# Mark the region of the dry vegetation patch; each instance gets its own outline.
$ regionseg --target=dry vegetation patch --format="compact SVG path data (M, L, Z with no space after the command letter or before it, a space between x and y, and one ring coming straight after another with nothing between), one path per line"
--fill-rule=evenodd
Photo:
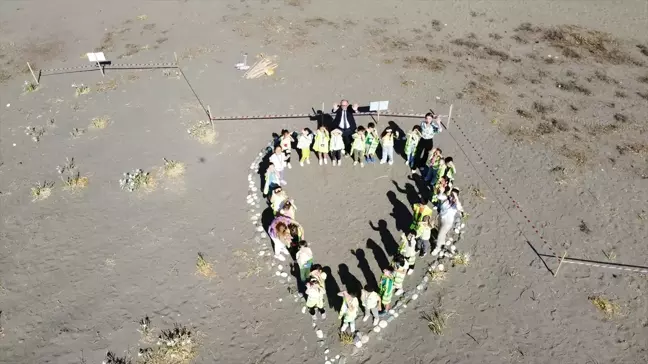
M203 144L214 144L216 140L217 134L214 130L213 126L210 122L204 121L198 121L191 126L187 131L189 135Z
M405 57L405 68L420 68L431 71L440 71L445 69L447 62L441 59L437 58L430 58L422 56L415 56L411 57Z
M54 182L42 181L44 182L39 182L33 187L31 189L32 202L41 201L46 199L50 197L52 189L54 185Z

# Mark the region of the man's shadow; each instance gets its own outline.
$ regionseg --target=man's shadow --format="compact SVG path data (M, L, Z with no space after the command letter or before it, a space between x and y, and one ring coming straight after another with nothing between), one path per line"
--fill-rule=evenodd
M349 270L348 266L345 264L340 264L338 267L338 271L340 278L341 282L345 287L347 292L348 292L354 296L359 297L362 288L362 284Z
M387 256L384 251L376 242L371 239L367 239L367 248L371 250L377 263L382 271L390 266L390 263ZM375 276L373 280L374 281L377 288L378 286L377 281L375 281ZM370 274L373 276L373 273ZM368 281L369 284L369 280Z
M380 233L381 239L385 249L386 253L390 256L394 256L398 251L399 246L391 233L387 227L387 224L385 220L380 219L378 222L378 226L374 226L370 220L369 222L370 226L374 231L378 231Z
M407 232L412 221L413 217L409 207L405 205L398 199L393 191L388 191L387 196L393 207L393 211L390 215L395 219L396 226L399 231Z
M335 129L333 116L329 113L322 110L316 110L312 108L314 115L309 117L310 121L317 121L317 130L322 126L326 127L330 131Z
M335 278L332 274L331 268L328 266L326 266L321 269L328 275L325 281L325 288L329 305L329 307L337 311L341 308L342 298L338 294L340 291L339 285L337 283Z
M362 272L365 278L368 287L372 290L378 290L378 284L374 274L371 270L369 263L365 255L365 250L361 249L351 250L351 253L357 258L358 262L358 267ZM370 238L367 243L372 242Z

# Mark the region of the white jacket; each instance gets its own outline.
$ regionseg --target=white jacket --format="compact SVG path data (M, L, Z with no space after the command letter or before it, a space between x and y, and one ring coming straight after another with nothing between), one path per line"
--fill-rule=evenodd
M286 164L285 160L285 156L282 154L278 155L275 153L273 153L269 160L274 166L276 171L280 172L284 170Z
M330 145L330 150L334 151L343 150L345 149L344 141L342 135L338 134L333 134L332 132L331 136Z
M301 134L298 137L297 149L309 149L312 143L313 139L313 135L311 134L305 135Z

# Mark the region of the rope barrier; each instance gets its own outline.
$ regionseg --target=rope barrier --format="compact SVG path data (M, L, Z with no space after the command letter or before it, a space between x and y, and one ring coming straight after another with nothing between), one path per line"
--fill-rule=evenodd
M574 258L565 257L565 258L558 257L554 255L544 254L540 254L541 256L549 258L554 258L560 260L562 259L564 263L569 263L573 264L603 268L615 269L619 270L639 273L648 274L648 267L642 266L625 264L621 263L605 262L588 260L584 259Z
M273 114L263 115L241 116L231 116L211 117L211 121L251 120L270 119L281 119L304 118L314 118L321 117L321 114L315 115L307 113L302 113L300 114ZM390 117L411 118L424 118L424 114L400 113L382 113L381 111L380 116ZM355 116L377 116L377 112L361 112L352 114ZM331 112L326 114L332 114Z
M102 69L111 69L115 70L124 69L151 69L174 68L178 68L178 64L173 62L163 62L159 63L122 63L104 64ZM99 70L99 66L95 64L81 66L46 69L40 70L41 76L54 75L69 72L75 72L94 71Z

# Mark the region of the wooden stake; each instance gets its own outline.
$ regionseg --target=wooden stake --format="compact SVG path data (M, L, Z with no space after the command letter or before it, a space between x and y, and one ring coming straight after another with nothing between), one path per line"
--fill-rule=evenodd
M567 253L567 251L565 251L562 257L559 262L559 264L554 274L554 277L556 277L562 264Z
M102 74L102 77L105 77L105 75L103 67L99 61L97 61L97 64Z
M177 54L178 53L174 52L174 56L176 64L177 67L178 64L178 59Z
M212 131L215 132L214 123L212 117L210 106L209 105L207 106L208 110L208 114L212 128Z
M35 74L29 62L27 62L28 67L37 85L39 85L39 81L35 75Z
M449 110L448 119L448 120L446 128L449 128L452 114L453 106L453 105L452 103Z
M378 107L377 114L377 119L376 124L380 123L379 122L380 116L380 107Z

